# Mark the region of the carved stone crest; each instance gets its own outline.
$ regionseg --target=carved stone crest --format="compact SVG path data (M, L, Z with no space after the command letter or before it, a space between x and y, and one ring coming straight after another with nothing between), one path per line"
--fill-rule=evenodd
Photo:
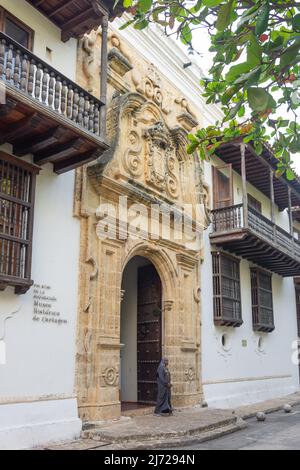
M176 162L175 148L174 148L172 140L166 128L162 122L158 122L144 132L144 137L146 140L147 145L146 152L146 159L147 163L146 170L146 181L152 186L161 191L167 191L174 197L178 197L178 182L174 173Z

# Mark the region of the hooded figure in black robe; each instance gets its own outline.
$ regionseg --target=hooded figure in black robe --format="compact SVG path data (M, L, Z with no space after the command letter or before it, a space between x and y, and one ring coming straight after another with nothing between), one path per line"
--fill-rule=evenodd
M154 414L160 416L166 416L172 414L171 397L171 378L170 373L168 367L168 359L164 358L161 361L157 370L156 377L157 378L158 390L157 402Z

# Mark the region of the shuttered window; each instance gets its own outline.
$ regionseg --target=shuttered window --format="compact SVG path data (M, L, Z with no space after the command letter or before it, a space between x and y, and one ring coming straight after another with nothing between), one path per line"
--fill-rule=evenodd
M253 329L256 331L271 332L275 329L274 323L273 306L272 283L272 278L271 274L256 268L252 268L251 271L251 280L252 302Z
M32 242L33 222L34 200L36 175L39 171L36 167L4 153L0 152L0 288L4 289L8 286L14 286L17 293L25 293L32 284L31 277L31 264Z
M237 259L219 252L212 253L213 261L213 283L214 305L214 321L216 325L233 326L238 327L243 323L242 318L240 284L240 261Z
M213 185L214 205L214 209L217 209L233 205L233 194L232 171L232 167L230 163L229 165L225 165L221 167L212 167L213 175Z

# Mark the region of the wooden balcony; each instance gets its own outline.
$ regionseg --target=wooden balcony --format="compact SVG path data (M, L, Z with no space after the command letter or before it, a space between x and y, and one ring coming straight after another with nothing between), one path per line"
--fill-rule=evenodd
M296 276L300 276L300 242L287 232L265 217L254 209L242 204L232 206L214 210L212 212L212 226L213 230L210 236L211 242L218 247L242 257L266 269L285 277Z
M29 153L33 155L35 164L53 163L55 173L63 173L96 159L108 148L105 138L105 127L106 123L105 108L105 94L102 100L98 99L24 48L0 31L0 85L5 93L5 100L0 101L0 145L7 142L13 145L13 153L18 156L23 156Z

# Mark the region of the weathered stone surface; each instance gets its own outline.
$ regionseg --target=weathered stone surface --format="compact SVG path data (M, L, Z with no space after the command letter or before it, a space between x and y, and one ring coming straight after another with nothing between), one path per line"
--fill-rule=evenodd
M286 413L291 413L292 409L292 406L289 404L285 404L283 407L283 409L285 412Z
M266 414L263 412L258 412L256 416L257 420L257 421L262 422L264 422L266 419Z

